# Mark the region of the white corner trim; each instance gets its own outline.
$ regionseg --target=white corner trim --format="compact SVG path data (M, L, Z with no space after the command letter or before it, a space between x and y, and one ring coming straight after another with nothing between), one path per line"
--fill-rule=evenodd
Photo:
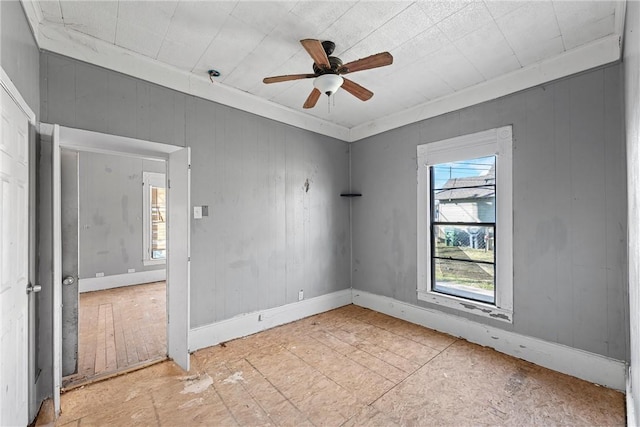
M623 45L625 19L626 13L626 0L618 0L615 2L614 21L614 28L613 30L615 34L619 35L620 40L619 41L621 49Z
M190 352L234 339L246 336L307 317L351 304L352 300L352 289L347 289L274 308L248 313L207 325L191 329L189 336Z
M154 270L131 273L92 278L78 279L78 286L79 292L89 292L127 286L162 281L166 280L166 269L160 269L158 270Z
M44 19L41 8L39 6L38 2L31 0L20 0L22 5L30 27L35 40L38 45L40 44L39 35L39 25Z
M632 392L631 381L631 367L627 370L626 389L626 406L627 426L634 427L638 426L636 415L635 413L634 396Z
M313 116L272 102L220 83L211 83L208 76L197 76L185 70L181 70L145 56L122 48L76 31L59 24L48 23L38 25L39 48L109 69L178 91L222 104L300 128L345 141L349 138L349 129Z
M419 121L478 104L580 72L616 61L621 58L621 48L619 43L620 34L613 34L546 60L528 66L499 77L392 115L353 127L350 131L350 141L352 142Z
M23 112L28 118L31 123L35 124L36 119L36 115L22 96L4 69L0 65L0 86L2 86Z
M492 348L498 351L565 374L621 391L625 391L626 363L585 351L500 329L472 321L468 319L413 305L387 297L380 296L363 291L353 289L353 303L357 305L458 337L463 338L471 342Z

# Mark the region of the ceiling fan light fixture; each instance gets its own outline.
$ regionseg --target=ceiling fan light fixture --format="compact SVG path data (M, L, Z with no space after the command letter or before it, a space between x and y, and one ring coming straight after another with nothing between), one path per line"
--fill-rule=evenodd
M343 84L344 80L340 75L328 73L319 76L315 78L313 84L320 92L330 96L335 93L338 89Z

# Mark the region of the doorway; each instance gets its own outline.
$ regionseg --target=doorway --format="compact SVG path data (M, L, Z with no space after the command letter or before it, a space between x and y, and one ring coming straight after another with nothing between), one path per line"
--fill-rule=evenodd
M168 357L185 370L189 371L189 302L190 286L189 282L190 260L190 148L157 143L46 124L42 124L40 131L43 138L49 138L52 144L53 222L53 378L54 384L53 397L54 409L57 414L60 410L60 394L62 383L62 332L63 328L62 309L63 290L62 253L61 149L110 154L166 161L167 183L167 256L166 260L167 274L167 315L166 332Z
M62 288L62 364L63 388L68 389L121 372L139 368L166 358L166 218L166 162L132 155L126 156L62 148L61 152Z
M77 372L63 379L63 388L76 387L98 379L109 377L117 373L141 368L166 359L166 282L162 281L81 293L79 295L78 326L78 357Z

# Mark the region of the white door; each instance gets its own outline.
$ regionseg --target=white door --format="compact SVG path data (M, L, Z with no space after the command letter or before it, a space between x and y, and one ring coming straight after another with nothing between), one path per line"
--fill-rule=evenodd
M168 202L167 206L168 224L168 252L167 256L168 300L167 315L168 329L167 344L168 356L184 369L189 371L189 346L188 337L190 326L190 314L189 305L190 289L190 148L184 148L170 154L168 165Z
M26 291L28 283L28 211L29 189L28 140L28 118L5 89L1 87L0 160L0 336L0 425L28 425L28 296Z

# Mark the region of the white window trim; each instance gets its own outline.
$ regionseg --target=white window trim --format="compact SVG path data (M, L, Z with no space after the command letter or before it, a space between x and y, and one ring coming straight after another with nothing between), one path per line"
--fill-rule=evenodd
M512 125L417 146L418 171L417 196L417 224L418 228L417 263L417 296L420 300L511 323L513 311L513 241L512 144ZM437 292L431 290L431 269L430 220L431 215L429 199L430 191L429 166L436 164L487 156L496 155L496 284L495 305L470 300Z
M161 187L166 187L166 178L164 173L150 172L143 172L143 266L162 265L166 264L166 259L152 259L150 251L151 245L151 226L150 203L150 186Z

